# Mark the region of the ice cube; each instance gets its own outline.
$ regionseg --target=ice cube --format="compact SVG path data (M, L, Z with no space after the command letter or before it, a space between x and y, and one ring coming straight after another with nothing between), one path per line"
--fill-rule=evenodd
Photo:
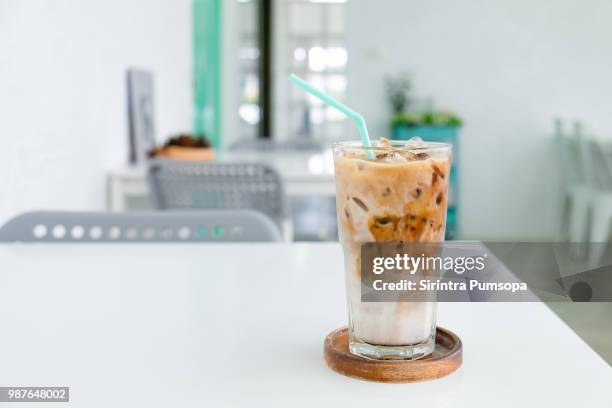
M410 149L426 148L426 145L422 139L422 138L421 138L417 136L411 138L406 141L406 147Z
M395 151L391 151L391 153L390 151L385 159L385 162L392 163L401 163L409 161L399 152Z
M374 144L377 146L382 146L384 147L389 146L391 145L391 141L389 139L382 137L378 139L378 141Z

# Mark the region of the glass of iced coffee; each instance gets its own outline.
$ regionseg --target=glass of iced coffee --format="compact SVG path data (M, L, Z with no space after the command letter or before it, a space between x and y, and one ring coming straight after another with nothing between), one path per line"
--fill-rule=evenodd
M344 253L349 319L349 348L351 353L362 357L378 359L416 359L430 354L435 346L436 316L436 301L361 302L361 247L363 243L380 242L413 242L417 243L440 242L444 240L451 156L451 146L443 143L424 142L416 137L408 141L391 141L384 139L374 142L372 147L364 147L361 142L345 142L333 144L336 186L336 200L339 234Z

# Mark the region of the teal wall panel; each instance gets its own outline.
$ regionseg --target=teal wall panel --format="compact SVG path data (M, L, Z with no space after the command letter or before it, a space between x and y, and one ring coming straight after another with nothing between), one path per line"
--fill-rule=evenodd
M192 10L193 18L192 24L193 36L193 118L192 133L197 136L203 135L207 137L215 148L219 148L221 144L221 111L222 107L221 92L222 69L221 63L222 0L193 0Z

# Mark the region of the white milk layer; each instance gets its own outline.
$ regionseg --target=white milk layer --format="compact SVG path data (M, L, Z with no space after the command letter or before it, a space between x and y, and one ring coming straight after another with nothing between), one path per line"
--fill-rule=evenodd
M354 336L360 340L370 344L394 346L417 344L424 342L435 329L436 302L361 302L361 287L360 278L354 274L354 268L347 272L347 283L350 314L350 318Z

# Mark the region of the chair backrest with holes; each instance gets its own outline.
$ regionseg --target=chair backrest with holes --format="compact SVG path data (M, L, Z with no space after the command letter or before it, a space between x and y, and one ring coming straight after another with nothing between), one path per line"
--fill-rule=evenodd
M268 216L280 226L287 217L287 207L282 179L276 170L266 165L258 163L236 163L190 162L161 159L156 159L149 162L148 179L154 207L162 210L179 209L250 209L258 211Z
M172 212L137 212L115 213L91 212L28 212L9 220L0 230L0 242L77 242L81 243L102 242L271 242L280 240L280 232L277 226L266 216L258 212L245 210L210 210L206 211Z

